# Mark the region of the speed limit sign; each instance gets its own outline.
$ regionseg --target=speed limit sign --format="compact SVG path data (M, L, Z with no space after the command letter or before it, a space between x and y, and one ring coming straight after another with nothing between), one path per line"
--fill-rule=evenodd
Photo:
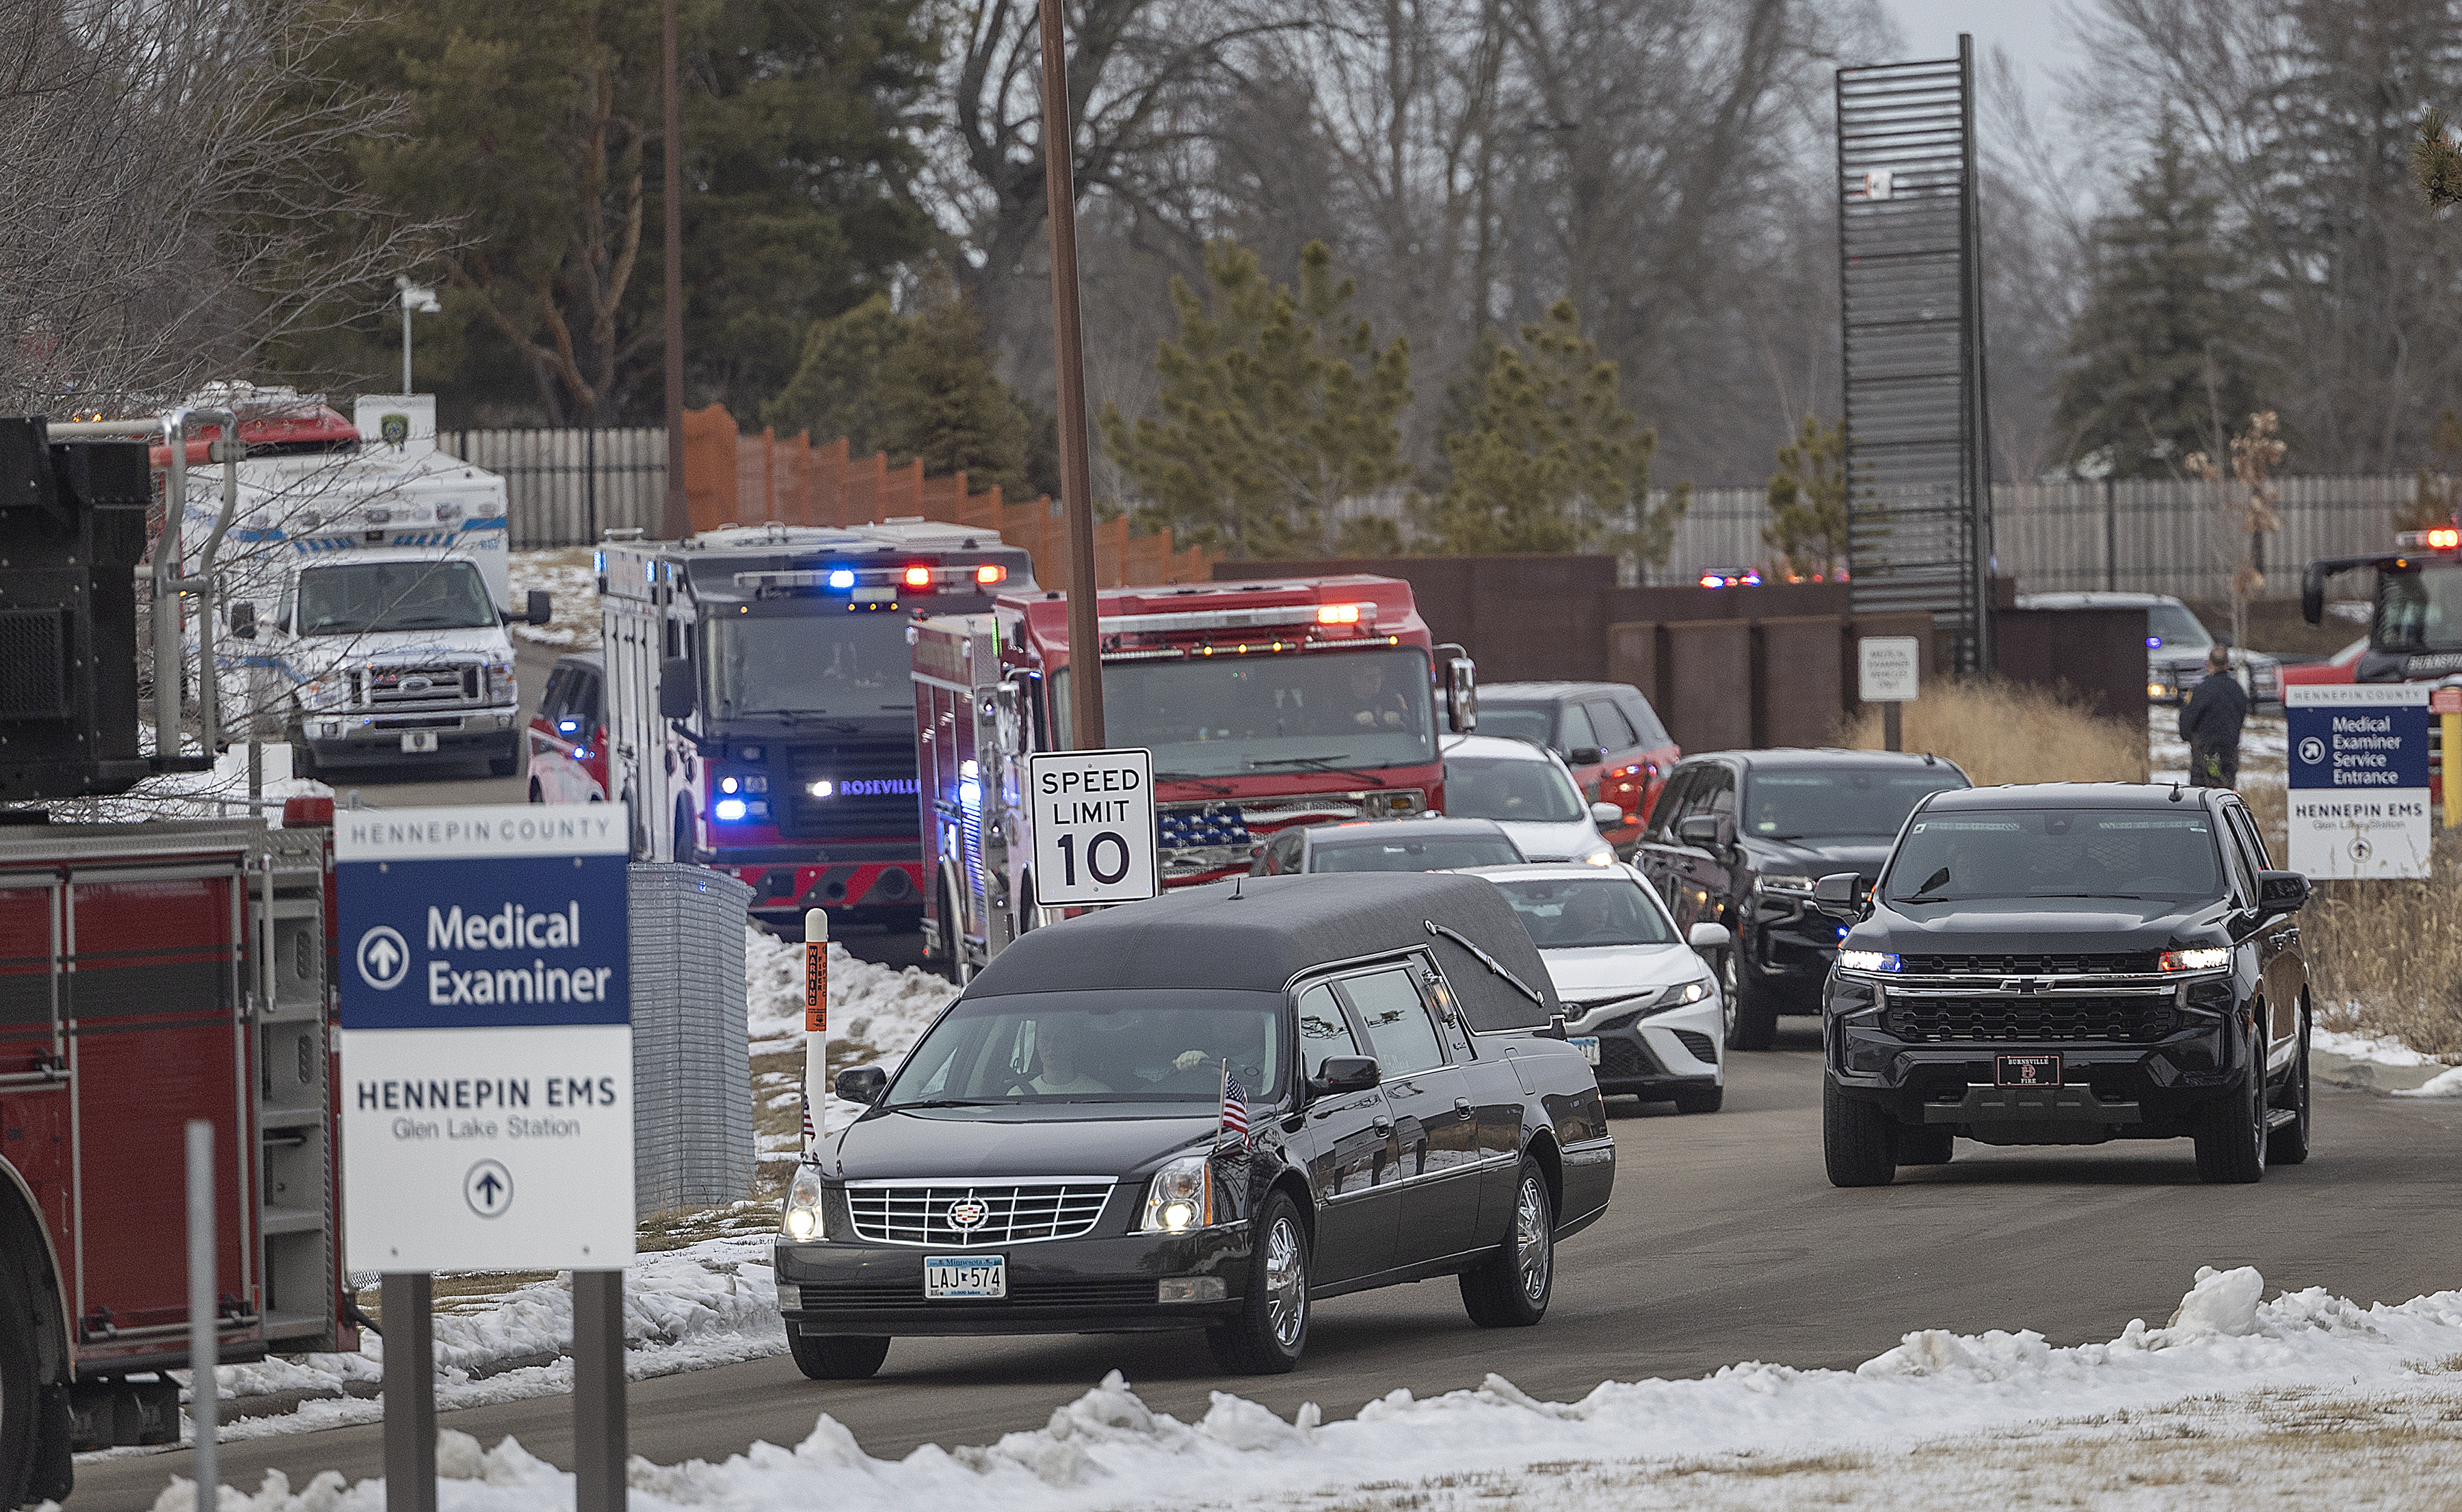
M1049 906L1076 906L1131 901L1153 897L1157 892L1156 835L1150 752L1142 748L1030 754L1027 762L1032 822L1036 901Z

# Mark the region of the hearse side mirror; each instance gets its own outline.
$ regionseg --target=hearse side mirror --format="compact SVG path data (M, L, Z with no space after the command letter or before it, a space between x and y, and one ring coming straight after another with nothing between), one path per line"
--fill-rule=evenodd
M659 687L659 716L669 720L690 719L696 710L696 693L693 666L689 658L669 658L662 660Z
M551 595L547 590L528 590L525 621L534 626L545 626L551 621Z
M2311 884L2305 875L2297 871L2260 871L2258 877L2258 914L2263 919L2295 913L2303 907L2311 896Z
M255 604L246 601L237 601L230 604L228 611L229 635L235 639L254 639L258 634Z
M1687 942L1696 952L1723 951L1731 947L1733 939L1730 930L1722 924L1712 922L1700 922L1693 925L1688 932Z
M888 1080L886 1071L880 1066L864 1066L842 1070L835 1079L834 1088L840 1099L868 1106L876 1104L886 1091Z
M1823 876L1816 880L1813 895L1813 905L1816 911L1833 918L1851 918L1869 896L1857 873L1841 873Z
M1721 816L1704 813L1685 816L1677 822L1676 832L1679 841L1686 845L1714 851L1724 850Z
M1602 827L1613 827L1621 824L1624 819L1624 810L1616 804L1605 801L1590 804L1589 814L1595 824Z
M1331 1056L1323 1061L1318 1076L1309 1080L1310 1091L1317 1095L1330 1095L1366 1091L1377 1087L1381 1081L1380 1069L1375 1058L1361 1056Z
M1566 757L1569 765L1578 767L1600 764L1606 759L1603 748L1593 745L1586 745L1572 748Z
M1477 724L1477 689L1476 667L1473 659L1464 656L1451 659L1446 667L1446 692L1448 726L1451 733L1473 734Z

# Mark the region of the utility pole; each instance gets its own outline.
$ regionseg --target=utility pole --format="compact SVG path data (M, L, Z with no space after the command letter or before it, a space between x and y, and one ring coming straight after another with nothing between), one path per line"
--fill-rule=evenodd
M1073 134L1067 78L1064 28L1060 0L1039 0L1045 161L1049 227L1062 490L1069 553L1069 620L1070 705L1075 748L1101 749L1105 745L1088 425L1084 380L1073 185Z
M691 532L684 485L681 239L680 215L682 149L680 108L678 0L665 0L662 9L664 292L664 402L667 449L667 476L660 532L663 539L681 540Z

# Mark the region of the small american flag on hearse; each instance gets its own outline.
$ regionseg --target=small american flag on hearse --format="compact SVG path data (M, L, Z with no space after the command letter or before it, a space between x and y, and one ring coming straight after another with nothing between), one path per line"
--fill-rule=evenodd
M1246 1092L1240 1083L1231 1077L1227 1061L1224 1067L1222 1099L1218 1130L1217 1150L1231 1149L1243 1153L1249 1148L1250 1133Z

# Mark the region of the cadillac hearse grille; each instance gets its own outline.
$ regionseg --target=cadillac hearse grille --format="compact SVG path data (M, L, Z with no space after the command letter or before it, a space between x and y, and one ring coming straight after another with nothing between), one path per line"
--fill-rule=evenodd
M1904 1040L1918 1042L1975 1041L2019 1043L2081 1042L2148 1043L2164 1038L2176 1024L2169 995L2090 995L2031 998L2000 995L1901 997L1892 993L1886 1021L1891 1033Z
M1904 955L1902 970L1909 975L1934 975L2044 976L2096 974L2151 974L2160 970L2157 952L2116 954L1936 955Z
M1084 1181L1029 1181L977 1183L854 1183L846 1190L853 1228L858 1239L874 1242L968 1247L1077 1238L1091 1231L1100 1217L1113 1183L1107 1179Z
M476 665L434 665L415 667L368 666L357 672L361 706L388 713L424 712L476 706L485 702L486 685L484 669Z

